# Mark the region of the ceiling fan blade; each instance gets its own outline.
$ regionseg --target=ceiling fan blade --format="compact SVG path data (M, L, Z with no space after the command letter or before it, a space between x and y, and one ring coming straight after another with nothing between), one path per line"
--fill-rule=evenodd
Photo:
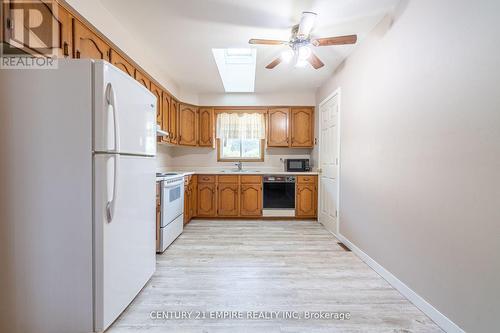
M315 46L322 46L339 45L352 44L356 43L357 39L357 35L347 35L345 36L332 37L324 38L320 38L312 40L311 43Z
M308 12L306 11L302 13L302 15L301 20L298 28L297 35L299 37L303 38L307 38L310 34L314 26L317 14L313 12Z
M307 59L309 63L314 67L312 68L318 69L324 66L324 63L313 53L311 53L310 57Z
M258 39L250 39L249 42L249 44L253 44L272 45L277 45L288 44L288 42L286 41L276 40Z
M281 57L278 57L266 66L267 69L272 69L277 66L277 65L281 63L282 60Z

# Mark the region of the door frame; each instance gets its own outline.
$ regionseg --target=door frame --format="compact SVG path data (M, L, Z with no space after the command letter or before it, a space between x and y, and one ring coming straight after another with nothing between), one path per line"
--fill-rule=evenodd
M341 166L341 109L341 87L338 87L331 93L320 102L318 106L319 120L319 125L318 132L321 133L322 116L321 107L328 101L336 95L337 95L338 114L337 115L337 143L338 161L336 178L337 180L336 190L337 192L336 207L337 211L336 222L336 230L333 231L335 235L340 235L340 194L341 188L340 184ZM318 220L321 215L321 181L321 173L320 171L318 182L319 191L318 192ZM321 171L321 149L322 141L320 136L318 151L318 163Z

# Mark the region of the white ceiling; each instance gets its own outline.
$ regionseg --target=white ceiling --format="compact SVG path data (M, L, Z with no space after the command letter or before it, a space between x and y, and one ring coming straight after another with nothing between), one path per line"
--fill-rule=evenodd
M349 34L358 34L358 45L379 20L397 4L400 0L144 0L140 1L100 0L103 4L133 35L141 45L145 45L157 55L162 71L168 74L178 85L196 93L223 93L224 90L211 49L216 48L232 48L249 47L248 40L252 38L275 39L288 40L291 26L298 23L302 11L310 10L319 13L313 35L319 37L326 37ZM287 46L257 46L257 63L255 87L255 93L268 93L306 91L313 91L323 83L333 73L335 69L353 50L355 46L350 45L313 48L315 52L325 64L323 68L315 70L309 66L299 69L287 64L281 64L273 70L268 70L264 67L282 52Z

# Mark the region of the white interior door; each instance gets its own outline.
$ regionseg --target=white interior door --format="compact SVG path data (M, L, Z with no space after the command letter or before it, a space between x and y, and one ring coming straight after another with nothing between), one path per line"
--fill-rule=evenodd
M320 104L320 135L319 156L321 173L320 178L319 211L319 221L333 232L338 233L338 192L339 188L338 184L339 164L339 128L338 124L340 91L338 90Z

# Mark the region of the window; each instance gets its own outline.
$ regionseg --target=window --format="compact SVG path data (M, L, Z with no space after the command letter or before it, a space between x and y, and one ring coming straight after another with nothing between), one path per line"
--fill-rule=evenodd
M218 161L263 161L264 141L264 133L265 129L264 122L264 116L260 113L241 113L234 112L230 113L221 113L217 115L217 134L218 156Z

